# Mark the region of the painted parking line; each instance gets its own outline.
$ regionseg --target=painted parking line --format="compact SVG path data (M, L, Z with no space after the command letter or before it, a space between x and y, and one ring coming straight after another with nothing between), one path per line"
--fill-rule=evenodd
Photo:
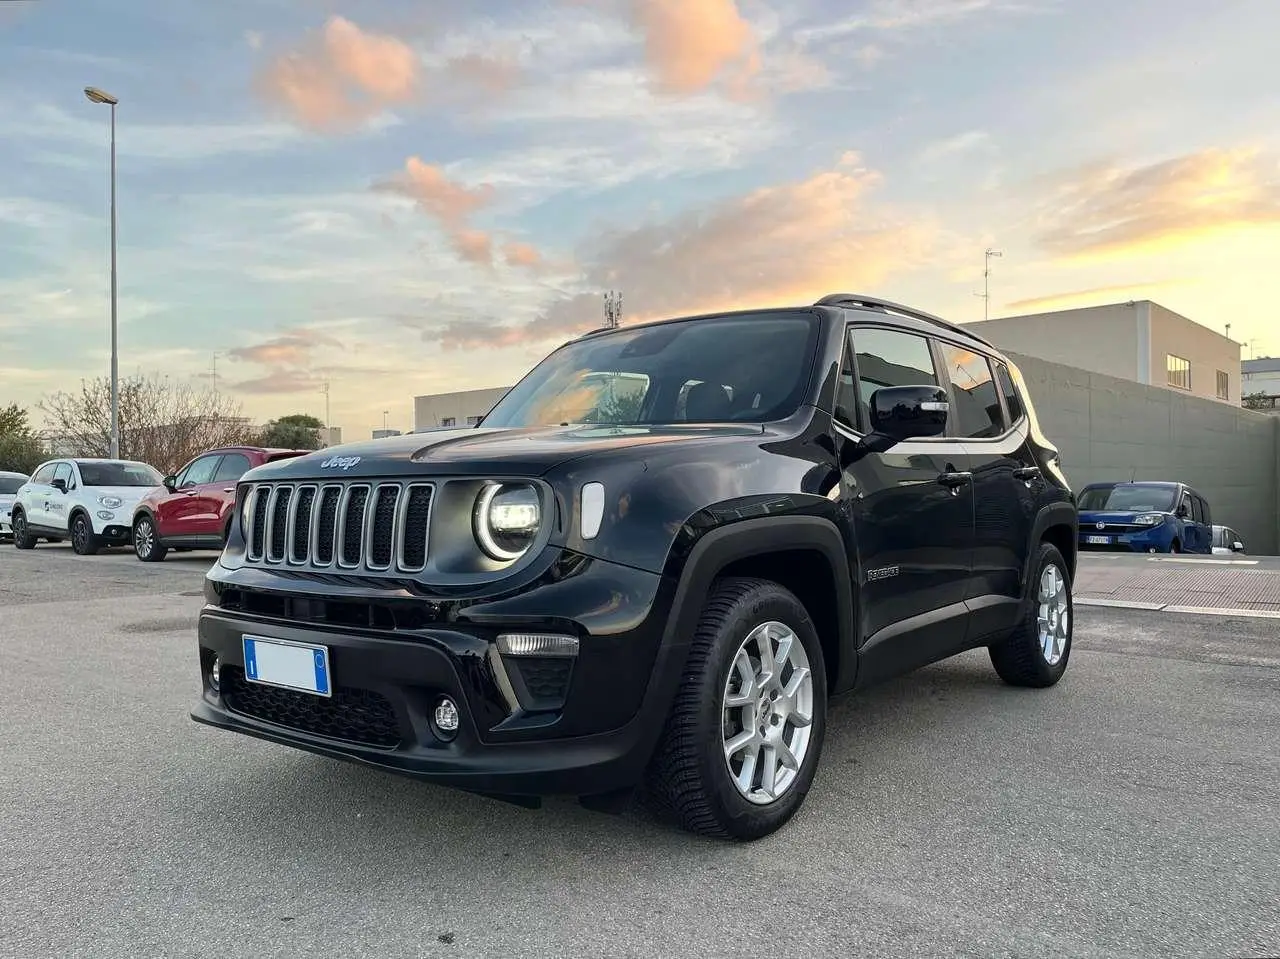
M1099 598L1080 597L1073 599L1073 604L1079 606L1135 609L1180 614L1210 615L1241 618L1280 619L1280 610L1266 610L1178 605Z
M1147 562L1183 563L1188 564L1244 565L1251 566L1259 564L1259 560L1219 559L1192 557L1149 557Z

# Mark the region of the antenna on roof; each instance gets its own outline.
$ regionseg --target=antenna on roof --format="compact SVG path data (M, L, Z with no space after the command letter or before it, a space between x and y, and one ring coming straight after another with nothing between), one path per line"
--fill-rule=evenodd
M1130 482L1133 483L1136 478L1136 465L1131 470L1131 477Z
M605 328L612 329L619 327L621 315L621 293L611 290L604 295L604 312Z

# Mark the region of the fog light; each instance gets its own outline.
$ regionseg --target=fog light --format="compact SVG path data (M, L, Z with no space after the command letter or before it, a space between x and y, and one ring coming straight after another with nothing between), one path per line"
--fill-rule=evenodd
M445 739L452 739L460 726L460 718L458 710L454 702L449 697L442 697L438 702L435 708L434 717L436 727Z
M578 654L579 642L577 637L569 635L538 633L507 633L497 636L497 645L500 652L505 656L564 657L573 657Z
M211 666L209 676L210 686L216 691L220 691L220 669L221 667L220 658L215 657Z

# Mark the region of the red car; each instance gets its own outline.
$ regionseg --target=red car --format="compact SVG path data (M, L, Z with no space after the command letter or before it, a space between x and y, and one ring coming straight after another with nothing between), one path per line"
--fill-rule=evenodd
M232 517L237 481L250 469L271 461L303 455L310 451L304 450L233 446L206 451L189 462L174 476L164 477L164 485L149 492L140 500L134 512L132 540L136 557L145 562L161 562L170 550L223 549Z

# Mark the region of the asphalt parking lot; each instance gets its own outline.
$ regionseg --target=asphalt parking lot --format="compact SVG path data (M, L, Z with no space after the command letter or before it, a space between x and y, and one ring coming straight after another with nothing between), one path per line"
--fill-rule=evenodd
M21 552L0 543L0 950L3 956L825 956L1276 956L1280 946L1280 619L1080 605L1068 677L1051 691L1020 691L1000 685L983 652L970 653L835 705L822 766L809 801L787 830L751 846L715 843L668 830L638 811L614 818L561 801L531 812L199 726L186 716L198 690L193 629L210 552L172 556L163 564L140 564L127 550L80 558L62 545Z

